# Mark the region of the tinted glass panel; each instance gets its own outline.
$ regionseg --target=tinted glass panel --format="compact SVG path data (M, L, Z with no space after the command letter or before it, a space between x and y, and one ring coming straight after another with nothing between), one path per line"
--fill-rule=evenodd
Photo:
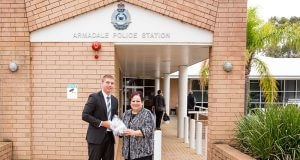
M257 80L251 80L250 83L250 91L260 91L259 81Z
M250 92L250 98L251 98L250 102L260 102L260 92Z
M154 97L155 95L155 90L154 92L155 88L156 87L144 87L144 98L146 98L146 96L150 97Z
M277 85L278 91L284 91L284 81L282 80L277 80Z
M297 99L300 99L300 92L297 92Z
M130 101L131 95L133 91L133 89L131 88L127 88L126 95L126 99L128 104Z
M199 80L192 80L192 90L200 90L200 85Z
M286 80L285 83L285 91L295 91L296 89L296 80Z
M289 99L295 99L295 92L286 92L285 95L285 101L288 102L289 102Z
M283 92L278 92L278 94L276 102L283 102Z
M206 90L203 95L203 102L208 102L208 92Z
M202 102L202 92L198 91L194 91L193 94L196 100L196 102Z
M143 86L143 80L142 79L138 79L128 78L126 80L126 85L129 86Z
M143 79L135 79L135 85L138 86L143 86Z
M300 80L297 80L297 91L300 91Z
M126 78L126 86L134 86L134 79L130 78Z
M155 80L147 79L143 80L145 81L145 86L155 86Z

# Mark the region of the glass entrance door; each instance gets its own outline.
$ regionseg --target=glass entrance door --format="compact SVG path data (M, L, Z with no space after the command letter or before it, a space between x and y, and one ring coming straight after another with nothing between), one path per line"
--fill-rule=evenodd
M126 94L125 99L125 103L126 109L125 107L124 111L130 109L130 97L132 93L136 91L141 92L144 97L144 87L132 86L126 86L125 91L125 96Z

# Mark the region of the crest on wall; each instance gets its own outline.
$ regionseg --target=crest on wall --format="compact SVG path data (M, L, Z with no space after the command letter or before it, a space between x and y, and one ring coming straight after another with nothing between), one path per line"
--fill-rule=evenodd
M111 18L111 22L114 26L115 28L119 30L123 30L127 29L129 25L131 22L131 18L129 13L128 10L125 9L125 5L123 3L119 3L121 4L118 4L118 8L114 11Z

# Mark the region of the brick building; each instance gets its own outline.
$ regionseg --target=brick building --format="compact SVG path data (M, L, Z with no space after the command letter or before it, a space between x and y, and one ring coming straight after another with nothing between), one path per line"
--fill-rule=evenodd
M179 98L178 137L182 136L182 126L186 103L185 99L187 92L187 81L186 70L188 66L208 58L210 59L210 75L208 99L209 114L209 148L208 153L210 160L210 148L214 142L230 143L233 135L234 124L239 116L243 114L244 96L244 57L246 42L246 22L247 0L139 0L119 1L93 0L0 0L0 141L13 141L13 159L87 159L87 150L85 138L87 124L81 120L82 110L88 95L99 90L102 76L106 74L111 74L115 76L116 83L114 95L118 96L121 104L125 103L123 93L126 85L122 78L131 77L140 77L144 79L155 79L156 89L159 83L157 79L163 78L165 94L170 98L170 89L169 73L179 70L179 81L177 85ZM77 93L74 98L67 97L67 92L71 85L77 89ZM102 46L101 51L95 51L90 47L94 41L100 41ZM232 62L233 69L230 73L223 70L224 61ZM11 72L8 68L9 63L15 63L19 66L17 72ZM119 4L123 4L125 10L117 10ZM100 55L98 59L94 58L96 54Z

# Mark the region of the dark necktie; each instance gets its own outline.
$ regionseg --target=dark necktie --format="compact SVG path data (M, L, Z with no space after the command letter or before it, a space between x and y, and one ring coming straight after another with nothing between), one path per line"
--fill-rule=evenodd
M108 120L111 120L111 107L110 96L107 96L107 112Z

